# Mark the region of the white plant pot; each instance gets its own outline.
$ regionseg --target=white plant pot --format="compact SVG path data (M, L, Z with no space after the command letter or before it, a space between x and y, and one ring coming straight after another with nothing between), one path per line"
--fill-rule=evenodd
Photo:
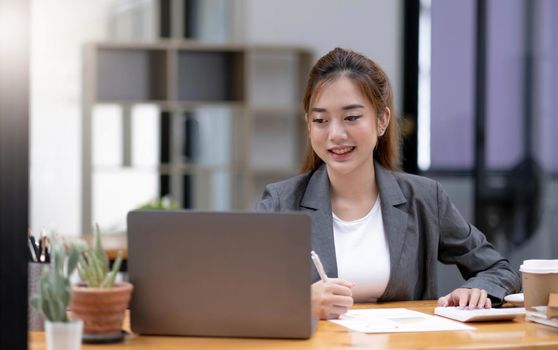
M83 320L73 320L67 323L61 322L51 322L47 320L45 323L47 350L77 350L81 349L81 343L83 327Z

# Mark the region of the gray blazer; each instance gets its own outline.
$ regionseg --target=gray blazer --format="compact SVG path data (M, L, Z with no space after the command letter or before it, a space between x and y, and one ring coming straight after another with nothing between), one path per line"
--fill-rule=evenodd
M437 259L445 264L456 264L466 281L462 288L481 288L486 290L495 303L502 302L503 296L520 291L520 280L518 274L512 270L508 261L499 254L480 231L465 220L454 206L440 184L430 179L400 172L392 172L375 163L375 173L380 195L383 221L390 254L391 271L387 287L379 301L437 299ZM312 225L312 247L320 257L329 277L338 277L333 233L329 181L325 164L315 171L302 174L267 186L261 200L255 208L260 211L302 211L310 214ZM314 268L312 274L313 281L320 279Z

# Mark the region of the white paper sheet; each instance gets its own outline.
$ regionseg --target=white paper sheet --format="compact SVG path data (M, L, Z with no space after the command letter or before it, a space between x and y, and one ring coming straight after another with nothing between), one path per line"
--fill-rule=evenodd
M439 317L403 308L388 308L386 309L362 309L350 310L339 319L330 321L348 328L355 331L366 333L387 333L418 332L443 331L468 330L476 329L462 323Z

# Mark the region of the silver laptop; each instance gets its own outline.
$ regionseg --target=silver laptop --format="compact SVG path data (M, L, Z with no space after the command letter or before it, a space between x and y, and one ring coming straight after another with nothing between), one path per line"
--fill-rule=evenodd
M160 335L291 338L309 338L314 327L311 315L310 289L311 283L311 259L310 220L307 215L299 213L200 212L192 211L152 211L141 210L129 212L127 220L128 230L128 267L129 279L134 286L130 308L131 329L134 333Z

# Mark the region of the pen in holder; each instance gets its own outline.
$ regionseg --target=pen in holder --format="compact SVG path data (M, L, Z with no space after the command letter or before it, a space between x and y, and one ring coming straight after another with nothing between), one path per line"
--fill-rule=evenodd
M30 299L31 296L36 293L39 287L39 282L43 272L45 268L51 264L45 263L33 262L29 262L28 265L28 329L31 331L40 331L44 330L44 319L41 313L37 310L31 306Z
M45 268L50 267L50 243L45 230L42 230L38 239L35 238L30 228L27 232L28 254L29 259L28 268L28 329L33 331L44 330L44 318L40 312L31 306L31 296L37 293L40 280Z

